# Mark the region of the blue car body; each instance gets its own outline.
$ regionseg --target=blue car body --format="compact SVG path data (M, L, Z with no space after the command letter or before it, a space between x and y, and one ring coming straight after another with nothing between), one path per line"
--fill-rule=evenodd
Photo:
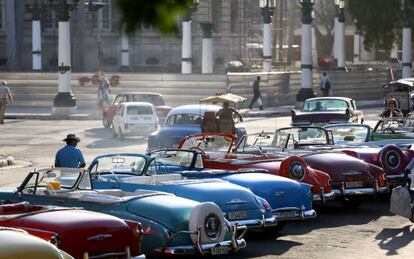
M202 104L196 104L192 105L185 105L177 107L171 110L167 116L164 124L162 128L152 133L148 137L148 145L147 150L149 151L164 148L176 148L182 139L189 135L201 133L203 132L203 121L205 112L217 112L221 107L216 105ZM247 133L244 126L240 124L236 124L236 136L240 137ZM191 117L187 122L183 120L183 115L187 115Z
M277 222L271 212L271 208L267 202L244 187L224 181L220 179L186 179L180 174L163 174L158 170L164 168L164 164L159 164L155 159L143 154L125 153L118 153L114 154L107 154L96 157L92 162L89 167L92 177L92 184L95 189L109 189L114 188L129 192L133 192L138 189L153 190L171 193L177 196L194 200L200 202L215 202L225 214L226 219L233 225L238 224L247 226L249 228L263 228L276 226Z

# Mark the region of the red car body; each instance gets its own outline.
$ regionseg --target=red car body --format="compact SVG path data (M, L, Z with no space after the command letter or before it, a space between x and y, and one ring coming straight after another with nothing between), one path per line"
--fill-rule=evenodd
M22 229L34 235L51 242L64 251L76 258L128 258L132 256L136 256L140 254L140 241L142 234L142 229L140 224L136 222L123 220L109 215L84 210L77 208L68 208L47 206L33 205L24 202L16 204L6 204L0 205L0 226L18 228Z
M266 170L272 174L278 175L289 178L312 185L312 191L314 200L319 201L323 201L334 197L330 183L330 178L328 174L310 167L303 159L297 156L291 156L283 154L258 155L243 153L233 153L232 150L235 144L235 138L232 134L214 133L202 133L188 136L179 143L179 148L186 149L199 149L202 151L204 160L204 167L210 169L238 170L249 169L262 169ZM201 146L197 139L204 138L212 138L221 136L227 139L227 147L223 146L221 150L210 150L205 146ZM299 164L303 167L305 172L302 177L298 178L290 171L293 164Z
M160 121L160 123L164 121L165 118L169 112L173 108L169 106L166 106L161 94L156 93L136 92L128 92L126 93L118 94L115 98L112 104L108 107L107 111L103 115L103 123L106 128L108 128L112 125L113 119L116 113L120 103L125 102L148 102L154 105L156 111Z

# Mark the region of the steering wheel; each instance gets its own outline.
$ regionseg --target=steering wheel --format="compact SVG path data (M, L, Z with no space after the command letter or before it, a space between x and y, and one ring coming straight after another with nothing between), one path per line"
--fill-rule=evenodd
M388 127L384 129L383 128L382 133L390 133L395 134L395 130L389 127Z
M101 173L106 173L104 174L108 173L113 175L116 182L119 183L119 178L113 170L109 170L111 171L106 171L104 172L100 171L96 173L95 179L98 180L100 180Z
M191 147L190 150L192 151L196 151L201 153L203 157L204 155L205 157L205 151L198 147Z

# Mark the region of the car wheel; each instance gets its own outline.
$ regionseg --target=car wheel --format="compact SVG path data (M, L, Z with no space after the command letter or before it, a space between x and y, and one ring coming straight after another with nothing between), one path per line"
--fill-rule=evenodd
M104 127L106 128L110 128L112 124L111 120L110 122L109 119L106 113L103 114L102 122Z
M361 205L362 201L361 197L344 197L341 201L343 205L347 208L353 209L359 207Z

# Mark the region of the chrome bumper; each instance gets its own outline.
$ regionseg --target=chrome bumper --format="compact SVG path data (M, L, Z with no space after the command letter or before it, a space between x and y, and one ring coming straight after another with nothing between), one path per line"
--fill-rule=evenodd
M313 193L313 198L312 196L313 201L321 201L323 203L327 200L331 200L335 198L335 194L334 191L332 191L328 193L314 194Z
M381 187L377 189L373 188L363 188L347 189L343 190L339 189L334 189L333 191L335 194L335 196L348 196L367 195L374 195L377 193L385 193L389 190L388 189L387 187Z
M317 216L316 211L312 209L306 211L299 208L292 207L294 208L286 208L276 209L272 211L272 212L278 221L301 220L314 218Z
M276 226L277 224L277 219L278 218L274 217L265 218L263 214L262 219L246 220L233 221L229 221L229 224L232 226L237 226L235 225L241 226L245 226L248 228L259 228Z

